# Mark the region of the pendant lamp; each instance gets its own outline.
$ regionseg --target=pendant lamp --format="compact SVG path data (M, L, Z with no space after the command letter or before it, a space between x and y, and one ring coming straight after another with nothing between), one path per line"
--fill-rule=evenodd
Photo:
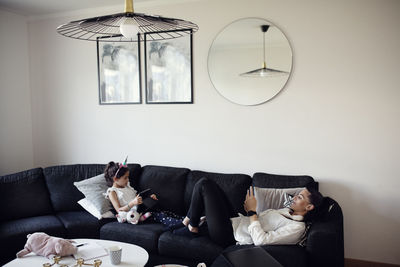
M198 26L192 22L174 18L170 18L159 16L153 16L140 13L134 13L133 4L133 0L125 0L125 12L97 17L90 18L74 21L61 25L57 28L57 32L64 36L82 40L94 41L129 42L143 41L143 34L147 33L146 40L162 40L176 38L198 31ZM138 39L138 33L140 34Z
M263 60L262 67L258 69L247 72L240 74L240 76L247 77L274 77L279 76L286 75L290 74L287 72L269 68L266 67L265 52L265 35L268 29L269 29L269 25L261 25L261 30L263 34Z

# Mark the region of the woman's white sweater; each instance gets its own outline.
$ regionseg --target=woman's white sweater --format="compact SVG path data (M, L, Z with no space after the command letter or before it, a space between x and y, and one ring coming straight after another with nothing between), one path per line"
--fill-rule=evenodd
M303 216L290 214L290 208L278 209L280 210L270 209L266 210L257 215L259 219L250 223L250 218L239 214L239 217L231 218L232 225L235 239L239 245L252 244L256 245L277 244L297 244L300 240L305 230L305 224L303 221Z

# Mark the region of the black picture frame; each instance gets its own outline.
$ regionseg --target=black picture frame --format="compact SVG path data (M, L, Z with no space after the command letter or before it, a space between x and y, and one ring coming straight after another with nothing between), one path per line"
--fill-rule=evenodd
M145 80L145 86L146 104L193 104L193 55L192 48L193 40L192 35L193 33L191 29L183 29L185 30L167 31L163 31L163 33L174 32L190 32L190 34L185 34L178 38L162 40L154 40L148 39L156 33L146 34L144 34Z
M140 42L112 42L113 37L102 37L97 39L98 82L99 92L99 105L128 104L142 104L141 57ZM140 37L140 34L138 34L138 41Z

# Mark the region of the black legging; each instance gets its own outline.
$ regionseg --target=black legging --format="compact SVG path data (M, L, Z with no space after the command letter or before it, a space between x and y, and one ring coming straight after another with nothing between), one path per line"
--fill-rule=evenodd
M199 225L200 218L204 213L206 217L209 235L211 240L224 247L234 244L235 242L232 225L230 219L235 212L232 209L222 191L215 182L206 178L202 178L195 184L189 210L187 216L190 220L189 225L196 227Z

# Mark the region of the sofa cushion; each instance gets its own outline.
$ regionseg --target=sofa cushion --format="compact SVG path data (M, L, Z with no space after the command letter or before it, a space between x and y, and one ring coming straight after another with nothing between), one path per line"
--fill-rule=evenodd
M302 191L305 187L287 188L266 188L254 187L254 194L257 200L257 206L256 210L258 214L259 213L265 210L270 209L279 209L284 208L285 200L288 195L292 196L296 195ZM290 203L290 199L288 202Z
M74 185L73 182L79 181L96 176L104 172L105 164L78 164L76 165L65 165L48 167L44 169L45 180L50 192L50 199L56 212L63 211L81 211L84 209L76 202L85 197ZM128 167L133 170L130 174L130 179L140 173L140 171L135 171L141 168L139 164L129 164Z
M164 230L164 225L157 223L143 223L135 225L134 224L126 223L111 222L103 225L100 229L100 237L101 239L118 241L135 244L141 246L149 252L157 252L157 248L159 236Z
M311 176L301 175L297 176L293 175L283 175L271 174L258 172L253 175L253 186L257 187L266 188L286 188L305 187L309 183L315 181ZM318 187L318 183L315 183L316 187Z
M202 236L193 238L177 235L169 231L165 232L160 236L158 244L158 248L160 255L163 255L182 258L189 259L199 262L205 262L207 265L213 262L216 257L223 251L223 248L217 245L213 242L206 236Z
M0 217L0 221L8 221L17 219L37 216L51 214L53 211L51 204L47 187L44 178L42 168L38 168L3 176L0 177L0 203L4 203L8 206L6 212L2 212L2 216Z
M225 196L228 200L232 207L235 212L232 216L236 216L239 212L243 214L245 213L243 206L244 201L247 190L251 184L251 180L250 176L243 174L229 174L215 173L199 171L191 171L188 175L187 183L185 188L184 199L185 210L187 211L189 207L191 200L193 188L197 181L204 177L205 177L216 182L225 194Z
M184 216L183 195L186 182L187 174L189 173L189 169L183 168L170 167L154 166L144 166L142 169L142 173L138 184L139 188L134 188L140 191L146 189L151 188L152 193L156 194L159 200L157 207L163 210L167 210Z
M87 212L85 211L72 211L68 212L59 212L55 214L60 220L66 229L66 237L69 238L99 238L99 231L102 224L101 224L99 220Z
M43 216L39 216L35 217L18 219L0 223L0 243L2 247L1 257L0 262L4 263L14 259L17 252L23 249L25 244L27 240L27 235L36 232L44 232L49 235L54 236L61 237L65 237L65 229L60 221L56 216L50 215Z
M73 182L78 181L101 174L104 170L104 165L95 164L91 165L82 165L65 165L48 167L44 169L45 179L50 192L50 197L55 211L79 211L83 210L77 202L85 196L74 186Z
M84 194L86 199L92 204L93 204L96 209L99 213L99 214L103 214L109 211L113 208L111 202L107 199L106 199L104 194L107 190L109 186L107 185L103 172L102 174L86 179L82 180L78 182L74 182L74 184L78 189L78 190Z
M43 216L39 216L14 220L0 223L0 239L6 238L17 237L15 236L23 235L25 239L24 244L26 241L26 235L31 233L38 232L45 232L50 235L59 236L65 236L66 231L61 222L56 216L52 215L47 215Z
M100 220L104 218L114 218L115 216L115 214L110 210L102 214L101 215L100 210L97 209L95 205L86 198L84 198L78 201L79 206L80 205L88 212L93 216Z

